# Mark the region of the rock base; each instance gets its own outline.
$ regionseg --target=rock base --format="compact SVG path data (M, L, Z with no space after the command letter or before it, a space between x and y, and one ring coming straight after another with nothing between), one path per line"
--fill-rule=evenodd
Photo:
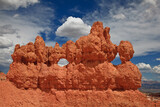
M0 107L154 107L156 104L154 102L147 100L147 97L143 94L137 90L135 91L131 90L121 91L113 91L109 89L104 91L94 91L90 90L86 91L73 90L63 91L58 91L54 89L49 93L44 92L39 89L35 89L23 90L16 88L11 82L7 81L0 81Z

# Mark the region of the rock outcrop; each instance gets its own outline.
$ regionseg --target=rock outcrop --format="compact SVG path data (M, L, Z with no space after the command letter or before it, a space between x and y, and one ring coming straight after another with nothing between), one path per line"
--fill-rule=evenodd
M39 36L35 39L35 43L30 42L26 45L20 46L18 43L15 47L14 53L12 55L13 62L10 66L10 70L7 74L7 78L12 82L19 88L23 88L25 89L32 88L37 89L35 88L40 88L41 90L49 92L51 89L64 90L72 89L77 90L105 90L109 89L116 90L128 90L130 89L135 90L141 86L141 74L137 66L133 64L130 60L133 56L134 52L132 44L128 41L120 41L119 47L111 42L109 33L110 29L109 27L103 28L102 22L95 22L92 27L89 35L80 37L75 43L72 40L68 41L60 47L58 43L56 43L54 48L46 46L44 40ZM116 56L118 52L120 57L122 64L116 66L111 63ZM62 58L67 59L69 63L67 66L61 67L56 63Z
M121 41L119 46L112 43L110 39L110 33L109 35L110 28L108 27L103 28L102 22L95 22L92 27L90 32L87 36L83 36L79 38L76 42L68 41L60 47L58 43L55 44L54 48L52 47L45 46L45 43L42 37L37 36L34 43L30 42L26 45L20 46L18 43L15 47L14 53L11 55L13 60L12 64L10 64L10 68L7 74L7 81L0 81L0 106L23 106L38 107L40 106L45 107L74 106L89 107L93 106L104 107L118 107L116 106L124 107L128 106L133 107L149 107L153 106L153 102L148 100L146 96L137 90L141 85L141 74L137 66L133 64L130 60L133 56L134 52L132 44L128 41ZM114 65L111 63L115 58L118 52L122 63L118 65ZM57 64L61 58L65 58L69 63L68 65L61 67Z

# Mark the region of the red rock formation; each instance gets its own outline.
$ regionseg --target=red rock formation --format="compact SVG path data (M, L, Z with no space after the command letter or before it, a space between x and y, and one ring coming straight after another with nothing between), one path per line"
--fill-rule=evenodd
M148 98L143 94L137 90L135 91L131 90L121 91L114 91L110 90L100 91L94 91L90 90L86 91L73 90L63 91L58 91L53 89L52 88L51 93L47 93L40 90L41 89L31 90L21 90L16 88L11 82L7 81L0 81L0 107L78 107L76 106L81 107L159 107L159 103L155 103L146 99Z
M141 84L141 73L139 71L138 67L129 61L128 61L125 63L121 64L117 66L116 67L119 72L120 75L118 77L116 81L118 81L117 84L120 89L134 89L136 90L138 86L139 88L139 84Z
M120 56L121 62L124 63L130 60L133 56L134 52L132 44L128 41L121 41L118 47L118 51Z
M103 28L102 22L95 22L92 27L89 35L81 37L75 43L72 41L68 41L61 48L57 42L54 48L45 46L44 40L39 35L35 40L34 44L31 42L24 46L16 45L14 53L12 54L13 62L10 66L10 69L7 75L8 79L14 83L17 87L22 88L39 88L45 91L49 91L53 88L59 90L77 89L80 90L105 90L109 88L112 89L120 89L122 90L131 89L135 90L141 86L141 74L136 66L129 61L133 56L134 51L132 46L130 42L126 41L121 41L118 47L111 42L109 33L110 29L109 27ZM116 56L117 52L119 52L120 57L122 64L115 66L110 63ZM68 66L63 67L57 65L58 61L62 58L66 58L69 62Z
M6 80L6 74L4 74L4 73L0 71L0 82L2 80Z
M40 90L44 92L48 92L52 94L49 98L53 98L53 103L46 100L47 104L43 106L53 106L54 104L57 106L69 106L73 105L88 106L128 106L126 105L135 106L147 106L149 105L148 101L143 94L136 90L141 86L141 74L137 66L133 64L130 60L133 56L134 52L133 47L131 43L127 41L121 41L118 47L111 42L109 33L110 29L109 27L103 28L102 22L95 22L92 27L89 35L81 37L74 43L73 41L68 41L60 47L58 43L56 43L54 48L52 47L45 46L44 40L39 36L35 39L35 43L28 43L27 45L21 46L19 44L15 46L15 50L12 56L13 61L7 74L7 78L16 85L16 87L23 89L35 89ZM57 63L62 57L68 60L69 64L61 68ZM111 63L117 55L118 51L122 63L116 66ZM58 101L58 105L56 105L55 99ZM115 90L122 90L120 91L113 91ZM85 91L89 89L91 91ZM34 106L38 106L36 103ZM118 98L120 100L115 100ZM80 102L76 101L80 100Z

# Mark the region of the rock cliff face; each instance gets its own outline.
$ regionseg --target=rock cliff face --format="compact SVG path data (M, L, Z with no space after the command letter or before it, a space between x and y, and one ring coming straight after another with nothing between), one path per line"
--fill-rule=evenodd
M80 37L75 43L72 41L68 41L60 47L58 43L56 43L54 48L46 46L44 41L41 36L37 36L34 43L31 42L26 45L20 46L18 43L15 47L14 53L12 55L13 62L10 66L9 72L7 74L7 78L12 82L19 88L27 89L30 88L35 88L33 89L39 88L44 91L49 92L53 89L60 90L66 90L70 89L79 90L105 90L109 89L116 90L131 90L129 89L135 90L141 86L141 74L137 66L133 64L130 60L133 56L134 52L132 44L128 41L121 41L119 46L112 43L110 39L110 33L109 35L110 28L108 27L103 28L102 22L95 22L92 27L89 35ZM122 63L122 64L116 66L111 63L114 59L118 52ZM61 68L57 63L62 57L68 60L69 64Z

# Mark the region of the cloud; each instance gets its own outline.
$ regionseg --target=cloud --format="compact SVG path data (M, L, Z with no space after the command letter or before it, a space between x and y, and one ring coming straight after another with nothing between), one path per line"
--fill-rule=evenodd
M0 27L0 34L4 36L5 36L5 38L12 40L13 44L14 45L18 43L22 45L27 43L31 41L34 42L35 38L40 32L45 32L43 33L47 34L52 31L51 30L50 25L52 28L51 24L51 20L55 19L54 18L54 10L51 8L47 7L43 5L36 5L38 6L33 6L29 8L25 9L24 10L19 12L15 11L8 12L10 13L4 11L0 11L0 22L1 20ZM15 17L14 17L15 15L17 16ZM26 13L27 11L27 15ZM42 8L44 9L41 9ZM18 17L17 15L18 14Z
M54 47L56 42L52 41L45 41L45 45L48 46L50 46Z
M76 38L76 39L81 36L88 35L91 28L89 25L85 24L81 18L78 18L70 16L71 17L68 17L66 21L59 27L58 28L56 32L57 37L58 36L62 36L72 38Z
M125 19L126 18L124 14L120 13L121 14L113 15L113 18L118 19Z
M156 66L154 66L153 69L155 73L159 73L160 75L160 65Z
M151 68L150 64L141 63L137 63L139 64L136 64L139 69L144 70L150 70Z
M0 48L7 48L13 46L13 45L12 41L4 37L0 37Z
M13 30L12 25L9 24L7 25L0 26L0 36L3 36L3 34L12 34L16 33L16 29L14 29Z
M157 61L160 61L160 58L156 58Z
M13 61L11 59L11 55L13 51L13 48L11 47L7 49L5 48L1 49L3 48L0 48L0 66L9 67L9 64Z
M160 25L160 1L158 0L150 0L134 1L130 0L124 3L124 5L123 6L121 2L115 2L113 1L111 2L107 0L100 0L102 1L97 0L98 5L99 3L99 8L94 10L94 11L88 13L82 18L84 22L90 25L91 25L96 21L102 21L104 26L108 26L111 28L110 32L111 36L111 40L116 44L119 45L120 41L122 40L126 40L130 41L133 45L135 52L134 56L139 56L146 55L150 52L155 51L160 51L160 42L159 44L160 38L160 29L159 31ZM152 4L156 4L156 6L154 5Z
M140 63L136 64L138 68L139 68L141 72L152 73L160 74L160 65L155 66L151 67L150 64L143 63Z
M16 14L13 16L14 18L19 17L19 14Z
M0 10L15 10L19 8L20 7L26 8L27 6L32 5L39 2L39 0L0 0Z
M156 6L156 4L157 0L144 0L145 3L149 3L155 6Z
M52 30L53 23L50 21L54 19L54 9L44 5L37 4L36 6L31 6L20 11L0 11L0 38L0 70L1 68L4 72L8 72L3 70L7 70L10 63L12 62L11 55L12 54L14 50L14 46L17 44L20 44L21 46L26 44L29 42L34 42L36 37L36 36L40 34L40 32L45 32L43 33L49 35L49 31L50 33L53 29Z

